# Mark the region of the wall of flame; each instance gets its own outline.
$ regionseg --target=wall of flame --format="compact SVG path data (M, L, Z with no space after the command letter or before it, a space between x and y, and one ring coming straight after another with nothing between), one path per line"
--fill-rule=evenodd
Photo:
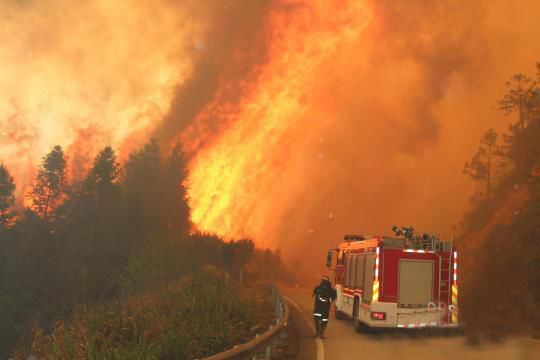
M409 2L358 0L249 0L123 1L92 0L74 3L63 0L6 1L0 5L0 157L17 179L19 194L30 183L41 158L54 144L62 144L70 157L70 175L77 179L100 147L113 145L123 157L153 135L166 147L180 139L190 159L189 194L196 228L229 237L252 236L260 246L282 247L291 255L306 253L317 257L321 249L335 243L342 233L386 233L393 223L449 233L465 207L473 185L461 175L461 168L475 149L482 132L489 128L504 129L509 121L492 108L504 91L504 81L514 72L530 72L540 57L540 46L531 31L540 12L540 4L533 2L483 1L421 1Z

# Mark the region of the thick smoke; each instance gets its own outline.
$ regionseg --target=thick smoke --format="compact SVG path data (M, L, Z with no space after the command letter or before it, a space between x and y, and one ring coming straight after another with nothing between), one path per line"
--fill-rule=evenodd
M323 249L337 244L344 233L389 234L391 225L411 225L418 229L452 235L451 225L458 222L471 193L471 183L460 173L463 165L475 150L482 133L491 127L501 130L506 128L507 120L492 109L504 90L504 81L513 73L526 71L540 56L540 48L527 29L533 27L534 19L540 12L539 4L498 2L414 2L376 1L371 26L362 37L338 50L321 73L318 93L321 99L330 97L334 110L331 125L320 136L324 139L311 149L311 153L322 152L325 158L317 162L313 156L305 176L310 189L297 198L282 218L277 237L285 249L297 248L290 253L310 259L320 266L323 262Z

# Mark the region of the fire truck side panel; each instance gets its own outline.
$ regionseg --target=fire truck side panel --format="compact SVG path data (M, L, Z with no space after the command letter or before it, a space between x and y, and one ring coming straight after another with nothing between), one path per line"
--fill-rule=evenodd
M353 306L355 297L359 298L361 304L365 298L371 300L372 293L374 272L375 254L354 253L344 254L344 260L345 270L342 276L343 281L341 285L336 278L336 288L338 296L336 303L337 310L352 318Z
M381 302L397 302L397 289L398 279L397 264L398 258L402 253L402 249L383 249L381 256Z

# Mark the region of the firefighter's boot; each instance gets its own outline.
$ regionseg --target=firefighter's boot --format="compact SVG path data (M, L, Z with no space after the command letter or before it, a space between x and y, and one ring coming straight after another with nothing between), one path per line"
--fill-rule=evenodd
M315 333L314 337L318 337L320 335L321 329L321 321L319 319L315 318L314 321L315 329Z
M325 338L324 337L324 333L328 323L327 321L324 321L321 323L320 332L319 334L321 339Z

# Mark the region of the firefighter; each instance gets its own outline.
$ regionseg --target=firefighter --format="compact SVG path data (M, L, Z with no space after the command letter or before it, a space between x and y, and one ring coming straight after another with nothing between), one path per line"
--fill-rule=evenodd
M316 333L314 337L319 336L321 339L324 338L324 332L328 324L330 308L331 302L336 299L336 290L332 288L329 278L326 276L321 277L321 283L313 289L314 305L314 320Z

